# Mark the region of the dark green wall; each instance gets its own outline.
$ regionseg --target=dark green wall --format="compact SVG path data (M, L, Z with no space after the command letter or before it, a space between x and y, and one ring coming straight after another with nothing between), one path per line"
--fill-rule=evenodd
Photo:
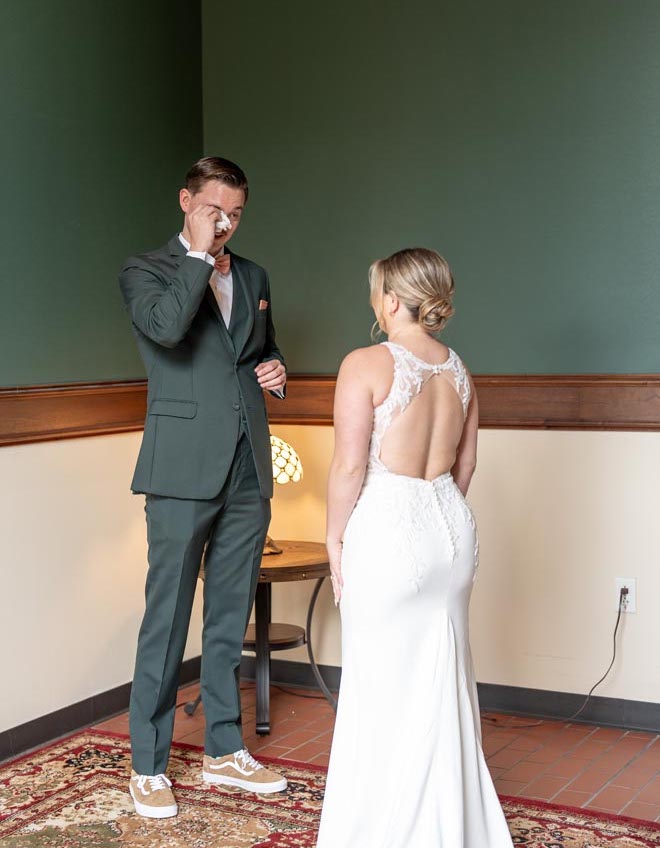
M176 193L188 164L204 150L234 157L247 169L254 190L236 247L271 269L279 334L292 370L332 372L347 349L368 342L367 267L373 259L410 244L431 245L447 255L458 279L457 314L445 336L476 372L658 372L660 297L660 4L654 0L427 0L318 3L203 0L204 143L198 0L59 0L8 0L0 5L0 70L3 79L0 166L5 211L1 233L0 385L137 377L143 372L118 294L116 269L126 254L161 244L180 223Z
M202 151L200 4L181 0L3 0L0 9L0 71L2 78L0 165L3 204L0 330L0 385L141 376L143 372L126 316L121 307L117 283L118 266L128 254L164 243L180 222L176 195L186 168Z
M396 0L227 4L218 0L203 0L205 152L235 157L247 170L254 191L235 246L270 269L281 342L293 370L334 371L345 351L368 342L367 270L372 259L416 243L437 248L450 259L457 282L457 313L446 335L475 372L658 372L660 368L660 4L655 0Z

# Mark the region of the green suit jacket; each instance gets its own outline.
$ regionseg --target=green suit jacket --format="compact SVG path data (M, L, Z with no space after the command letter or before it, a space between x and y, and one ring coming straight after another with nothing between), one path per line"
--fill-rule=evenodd
M218 495L226 480L238 439L241 417L247 422L247 431L252 448L262 497L272 498L273 486L270 440L264 396L254 372L255 366L264 360L283 359L275 341L268 273L255 263L231 253L234 296L229 329L225 325L209 283L214 268L202 259L189 257L177 235L163 248L128 259L120 272L120 287L148 376L148 406L142 443L131 487L136 492L188 499L210 499Z

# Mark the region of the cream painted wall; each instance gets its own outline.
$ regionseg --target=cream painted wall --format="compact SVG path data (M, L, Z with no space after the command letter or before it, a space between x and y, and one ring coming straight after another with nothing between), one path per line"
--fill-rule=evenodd
M657 600L660 595L660 549L656 537L660 502L657 470L660 466L660 434L483 430L480 434L479 465L469 495L481 532L481 564L471 606L471 638L478 680L486 682L585 694L609 665L616 612L615 576L637 578L637 613L624 616L619 631L617 664L597 694L660 703L660 665L657 660L660 628ZM306 473L302 484L276 487L271 528L274 538L324 539L325 486L333 442L331 427L273 427L274 432L297 447ZM338 616L326 585L317 607L315 649L319 662L340 665ZM312 583L274 587L274 618L303 624ZM304 648L280 656L305 660Z
M10 682L11 698L0 698L0 732L131 680L136 640L144 604L143 595L146 570L146 543L143 506L144 497L131 495L129 485L141 434L127 434L3 448L0 452L0 564L1 574L0 611L0 643L3 682ZM197 602L186 657L200 654L201 608Z
M660 664L657 659L660 631L657 599L660 595L660 550L656 538L660 503L657 471L660 466L660 433L482 431L480 461L471 496L481 531L483 561L471 611L472 640L479 681L584 693L601 677L610 662L617 597L614 579L617 575L637 579L637 613L623 616L618 637L617 661L609 677L596 692L601 695L660 703Z
M657 600L660 595L659 553L655 535L660 503L656 469L660 466L660 434L481 431L479 467L470 495L481 530L482 561L471 608L472 644L479 681L585 693L609 664L614 618L614 576L637 577L638 613L624 618L619 641L619 657L611 678L598 690L602 695L660 702L660 670L655 656L660 634ZM0 698L0 731L126 682L132 677L136 636L142 611L146 556L142 497L131 496L128 485L141 434L129 434L5 448L0 451L0 474L4 484L0 496L0 639L3 680L11 682L12 698ZM273 427L299 450L306 474L302 484L277 487L271 531L276 538L324 540L326 471L332 454L333 434L330 427ZM317 607L314 644L320 663L340 664L340 621L326 584ZM274 619L303 624L313 581L274 587ZM200 653L200 606L196 604L186 656ZM306 661L304 648L280 654L282 658Z

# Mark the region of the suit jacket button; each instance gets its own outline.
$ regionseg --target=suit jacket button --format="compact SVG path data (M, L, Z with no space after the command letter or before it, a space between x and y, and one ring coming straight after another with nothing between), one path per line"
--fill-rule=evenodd
M240 404L238 403L234 403L233 405L233 409L237 411L241 410L240 409Z

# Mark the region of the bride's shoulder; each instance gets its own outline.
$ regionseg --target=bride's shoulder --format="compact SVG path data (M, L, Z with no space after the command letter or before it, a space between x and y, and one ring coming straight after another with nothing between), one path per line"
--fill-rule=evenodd
M387 394L393 380L392 356L385 344L376 344L366 347L355 349L344 358L340 367L336 384L342 393L346 392L355 397L363 397L374 405L378 405Z
M354 373L360 373L365 374L365 368L370 370L389 367L391 371L392 358L385 344L374 344L368 346L355 349L345 356L340 367L340 373L343 372L347 374Z

